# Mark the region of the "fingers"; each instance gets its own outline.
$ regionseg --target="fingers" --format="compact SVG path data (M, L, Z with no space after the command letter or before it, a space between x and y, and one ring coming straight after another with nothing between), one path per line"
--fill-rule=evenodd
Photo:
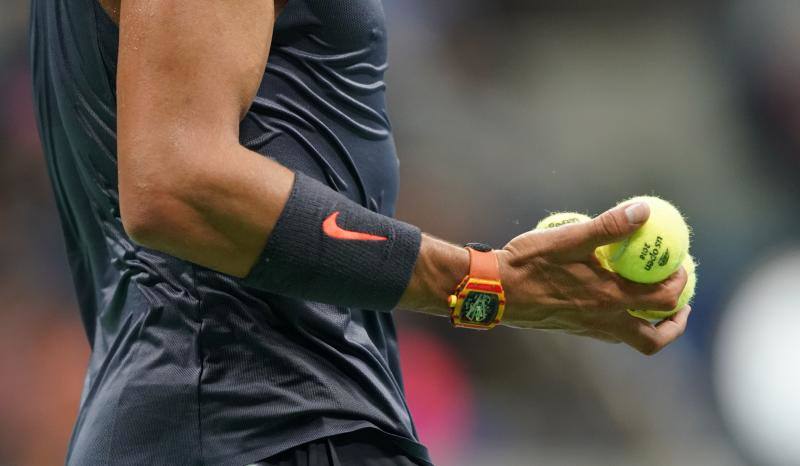
M618 299L625 308L630 309L667 311L675 309L679 298L688 280L688 275L685 269L682 267L672 275L665 280L655 284L643 284L635 283L613 274L613 281L619 293Z
M576 235L575 240L580 243L576 246L584 253L591 253L598 247L624 240L644 224L649 217L650 213L649 204L642 202L620 205L584 223L576 224L571 233Z
M689 315L691 311L691 307L687 306L673 316L661 322L654 326L641 319L631 317L627 319L627 324L622 326L616 336L621 340L645 355L654 355L668 345L679 338L685 331Z

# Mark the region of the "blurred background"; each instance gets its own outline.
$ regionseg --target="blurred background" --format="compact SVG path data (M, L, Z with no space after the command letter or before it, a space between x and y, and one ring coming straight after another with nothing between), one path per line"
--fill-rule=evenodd
M798 466L800 455L800 253L800 3L783 0L570 0L385 0L391 36L390 107L402 166L399 217L451 242L482 241L499 247L552 211L573 210L596 215L633 194L657 194L678 204L694 228L693 253L700 265L698 290L687 336L655 357L642 357L627 348L541 332L500 329L487 333L452 330L446 320L397 312L408 397L421 435L439 466L578 465ZM26 39L28 4L25 0L4 0L0 16L0 309L0 466L61 465L75 416L89 347L80 324L57 217L33 119Z

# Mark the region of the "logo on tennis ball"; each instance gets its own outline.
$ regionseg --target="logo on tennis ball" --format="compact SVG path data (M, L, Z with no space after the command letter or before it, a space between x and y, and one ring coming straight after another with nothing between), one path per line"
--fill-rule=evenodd
M573 224L582 222L584 220L582 220L578 218L568 218L563 220L555 222L548 223L546 228L554 228L565 225L569 224Z
M658 265L662 267L666 265L668 262L670 257L669 250L670 249L666 249L664 253L660 258L658 262Z
M644 270L651 271L657 260L659 266L664 266L669 258L668 249L665 253L666 259L663 255L660 260L659 257L663 243L663 238L657 235L655 243L652 246L648 243L644 243L639 256L640 260L646 260Z

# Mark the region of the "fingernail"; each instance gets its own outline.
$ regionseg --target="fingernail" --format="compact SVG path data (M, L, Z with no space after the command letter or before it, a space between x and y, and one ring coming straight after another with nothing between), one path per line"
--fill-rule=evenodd
M625 213L628 221L630 224L637 225L645 222L648 216L649 212L648 206L640 202L641 203L636 203L629 206L625 209Z

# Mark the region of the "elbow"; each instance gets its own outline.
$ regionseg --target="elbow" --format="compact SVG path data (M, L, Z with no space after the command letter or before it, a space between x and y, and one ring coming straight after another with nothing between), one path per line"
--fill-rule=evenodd
M125 232L134 243L152 249L169 252L176 240L180 240L180 233L190 212L186 200L185 188L187 184L184 171L163 169L157 171L128 164L127 170L119 169L119 204L121 221Z
M219 172L208 167L219 165L209 163L210 155L216 153L207 147L201 148L194 144L169 144L161 140L140 139L133 142L127 141L118 147L118 182L120 215L123 227L127 235L133 242L145 247L176 255L193 249L197 243L204 241L204 227L208 220L209 210L219 191Z
M209 168L211 155L219 152L217 141L207 142L203 146L195 139L190 140L176 136L172 133L148 128L149 134L143 128L119 130L117 148L119 208L122 225L126 234L133 242L145 247L172 254L192 244L191 234L197 233L197 224L203 220L208 197L215 192L218 181L218 174Z
M164 195L143 194L124 193L120 192L120 211L123 228L130 239L138 245L157 250L164 249L168 245L174 229L174 213L170 212L169 203Z
M152 249L158 249L158 245L164 242L165 231L160 227L148 217L137 213L136 215L122 214L122 222L125 232L132 242L140 246Z

